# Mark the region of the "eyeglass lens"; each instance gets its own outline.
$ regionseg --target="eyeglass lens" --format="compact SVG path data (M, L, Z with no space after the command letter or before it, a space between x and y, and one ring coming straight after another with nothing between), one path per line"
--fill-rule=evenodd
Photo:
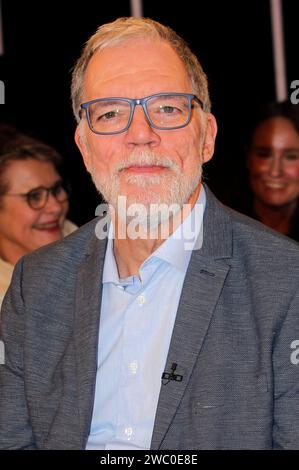
M65 183L61 181L57 183L52 187L47 189L48 188L38 188L34 189L27 194L27 201L31 208L36 209L41 208L45 206L50 192L53 196L59 202L65 202L68 198L68 191Z
M151 124L163 129L169 129L183 126L188 122L190 109L189 100L188 96L163 95L149 98L146 102L146 108ZM130 119L131 111L130 103L124 100L100 100L89 105L89 118L92 129L97 132L104 133L118 132L126 128Z

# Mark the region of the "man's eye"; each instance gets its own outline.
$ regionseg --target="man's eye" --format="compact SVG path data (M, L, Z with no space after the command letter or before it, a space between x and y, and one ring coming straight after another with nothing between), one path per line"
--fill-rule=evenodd
M114 118L118 115L118 112L116 111L110 111L98 117L98 120L110 120Z
M182 112L178 107L166 105L167 106L160 106L159 110L161 113L168 114L178 114Z
M163 106L165 107L161 107L161 111L168 114L174 113L177 110L174 107L170 106Z
M127 114L124 110L117 108L115 109L114 109L104 112L100 110L94 115L95 120L98 121L108 121L116 119L120 119L127 116Z

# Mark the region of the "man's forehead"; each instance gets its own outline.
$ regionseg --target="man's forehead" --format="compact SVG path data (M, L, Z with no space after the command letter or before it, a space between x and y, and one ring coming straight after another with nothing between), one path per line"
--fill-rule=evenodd
M129 41L122 44L110 46L95 52L88 65L84 79L84 87L87 92L94 87L102 87L108 85L119 84L134 81L134 83L139 80L143 82L150 81L162 82L164 81L174 85L176 81L185 83L180 86L184 86L189 80L184 64L176 52L169 44L164 41L153 41L143 40L136 43Z
M93 55L90 61L90 65L95 60L103 62L112 63L117 56L121 64L123 63L127 65L142 63L144 62L149 64L168 59L168 61L181 61L177 53L169 43L163 40L155 40L143 38L134 40L132 39L117 44L109 45L96 51Z

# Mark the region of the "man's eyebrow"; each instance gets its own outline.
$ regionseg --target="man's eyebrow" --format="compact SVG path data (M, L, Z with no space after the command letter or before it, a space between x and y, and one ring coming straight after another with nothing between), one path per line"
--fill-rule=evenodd
M96 105L100 105L106 107L113 105L120 104L127 104L129 103L122 98L118 98L120 99L111 100L107 99L108 100L103 99L103 101L96 101L92 104Z

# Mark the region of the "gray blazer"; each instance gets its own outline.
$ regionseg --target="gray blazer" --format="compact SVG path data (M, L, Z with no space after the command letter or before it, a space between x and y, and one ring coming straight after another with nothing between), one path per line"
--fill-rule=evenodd
M173 362L177 363L177 373L183 375L182 382L171 381L161 387L151 445L152 449L244 449L299 448L299 366L293 341L299 340L299 245L254 221L223 206L206 187L207 195L202 249L193 252L184 283L165 369L169 371ZM6 364L0 367L0 449L38 448L43 449L84 449L90 430L95 389L99 320L102 288L101 279L106 243L95 238L96 219L62 241L43 248L23 258L16 267L12 284L5 299L2 315L1 337L6 347Z

